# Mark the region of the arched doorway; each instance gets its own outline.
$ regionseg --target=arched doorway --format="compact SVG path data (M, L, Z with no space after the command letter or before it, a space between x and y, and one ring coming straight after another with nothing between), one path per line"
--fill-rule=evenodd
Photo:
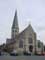
M32 52L33 50L33 46L31 44L29 47L29 51Z

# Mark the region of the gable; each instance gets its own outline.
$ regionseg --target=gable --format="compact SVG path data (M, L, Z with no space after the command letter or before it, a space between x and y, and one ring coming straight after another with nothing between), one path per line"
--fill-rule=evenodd
M31 25L28 25L27 29L26 27L21 33L18 34L22 34L26 32L34 33L34 31Z

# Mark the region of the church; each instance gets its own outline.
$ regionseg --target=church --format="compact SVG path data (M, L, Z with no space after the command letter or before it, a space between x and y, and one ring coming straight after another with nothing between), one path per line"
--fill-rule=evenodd
M23 54L24 51L31 53L29 52L34 53L35 53L36 49L36 42L37 38L36 37L36 33L33 29L30 23L22 32L19 32L18 17L17 16L17 11L16 9L14 18L13 23L11 29L11 38L6 40L6 44L10 45L8 47L11 49L16 50L19 54Z

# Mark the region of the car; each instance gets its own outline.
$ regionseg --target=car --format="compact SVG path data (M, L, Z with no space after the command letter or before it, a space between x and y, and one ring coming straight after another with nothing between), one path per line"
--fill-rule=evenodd
M26 56L30 55L31 57L31 53L29 52L24 52L24 55L28 55Z
M0 55L1 57L1 53L0 51Z
M18 56L18 54L16 50L14 50L9 54L12 56Z
M9 56L10 54L6 52L1 52L1 56Z

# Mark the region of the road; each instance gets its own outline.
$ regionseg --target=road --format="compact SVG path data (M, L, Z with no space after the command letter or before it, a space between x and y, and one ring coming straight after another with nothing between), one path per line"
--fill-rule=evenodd
M0 60L45 60L45 56L0 56Z

